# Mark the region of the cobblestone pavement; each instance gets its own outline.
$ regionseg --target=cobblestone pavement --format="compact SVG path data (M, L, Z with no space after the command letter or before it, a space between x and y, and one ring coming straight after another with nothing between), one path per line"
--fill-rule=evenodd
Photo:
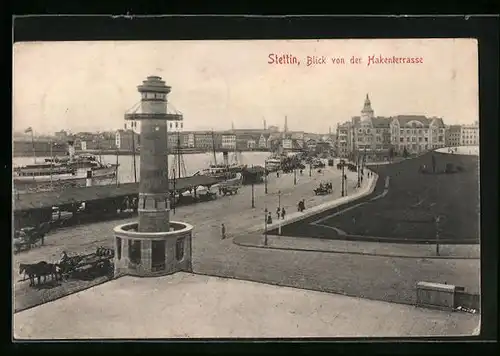
M340 176L337 168L329 167L320 174L315 171L310 179L306 170L303 176L297 175L297 186L293 186L293 174L283 175L278 179L271 174L268 186L268 195L264 197L264 184L255 186L255 209L251 209L251 186L244 186L238 195L222 198L210 203L181 207L171 216L172 220L184 221L195 225L193 241L193 269L195 273L229 277L322 291L326 291L380 300L413 303L415 284L421 280L461 285L473 292L479 290L479 260L444 260L408 259L297 251L282 251L240 247L232 243L231 238L263 221L263 211L266 206L274 214L278 203L277 191L281 189L281 205L290 212L296 209L298 199L306 199L306 208L334 199L340 195ZM14 267L20 263L44 260L51 261L58 259L63 250L73 253L93 252L97 246L113 247L113 226L135 219L128 219L119 221L104 222L58 231L46 237L46 246L14 256ZM314 196L313 190L323 179L333 182L334 193L326 196ZM348 187L352 190L357 178L356 173L348 172ZM226 223L228 239L220 240L220 223Z

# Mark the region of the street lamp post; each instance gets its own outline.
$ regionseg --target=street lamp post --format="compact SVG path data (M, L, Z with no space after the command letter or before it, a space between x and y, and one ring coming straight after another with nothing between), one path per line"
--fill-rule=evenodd
M439 215L435 217L436 233L436 256L440 256L440 252L439 235L439 227L440 217Z
M358 154L357 159L357 187L360 188L361 184L361 180L360 182L361 176L361 168L359 156Z
M254 180L252 177L251 192L251 204L252 208L255 208L254 193ZM253 169L253 166L252 167Z
M173 168L173 201L172 205L173 209L174 216L175 215L176 203L176 175L175 168Z
M345 163L342 164L342 169L341 186L341 196L344 197L345 195L345 184L344 180L345 176Z
M312 163L310 163L309 166L309 177L311 177L312 171Z
M267 246L267 222L268 210L269 209L265 208L265 217L264 215L265 223L264 240L264 245Z
M278 190L278 208L281 209L281 192L282 191Z
M265 161L265 172L264 176L265 180L265 194L269 193L268 192L267 178L268 174L267 165L267 161Z
M296 174L296 168L294 168L294 185L298 184L297 183Z

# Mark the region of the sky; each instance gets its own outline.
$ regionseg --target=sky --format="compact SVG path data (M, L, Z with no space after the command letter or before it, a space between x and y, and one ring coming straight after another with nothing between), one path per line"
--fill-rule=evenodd
M73 131L105 131L123 128L125 112L141 100L136 88L150 75L160 75L172 89L168 103L184 114L184 130L229 130L233 122L235 128L263 128L263 122L283 128L286 115L289 130L323 133L360 114L367 92L376 116L411 114L442 117L446 124L469 124L479 119L477 42L473 39L376 39L371 40L173 41L26 42L14 44L13 65L13 130L19 132L31 126L36 134L49 134L63 129ZM421 58L423 63L368 64L369 56ZM270 54L295 56L300 64L268 64ZM327 63L307 66L307 56L325 59ZM331 58L344 58L344 64L334 64ZM361 58L361 63L350 64L351 57Z

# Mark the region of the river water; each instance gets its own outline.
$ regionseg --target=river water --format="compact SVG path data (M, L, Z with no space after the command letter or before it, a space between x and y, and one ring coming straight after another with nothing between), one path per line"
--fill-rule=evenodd
M197 154L187 154L181 156L181 177L185 175L189 176L199 171L207 168L212 163L214 163L214 158L212 153L201 153ZM244 152L238 153L236 157L234 153L229 153L229 162L231 163L236 161L240 164L244 164L249 166L256 165L264 166L265 160L271 154L267 152ZM118 179L120 183L134 182L133 155L123 155L118 157ZM32 157L13 157L13 166L20 166L28 164L33 164L34 161ZM178 162L173 155L169 155L169 174L171 177L173 173L172 169L175 163L176 175L178 177ZM103 163L111 163L115 164L117 160L117 156L113 155L104 155L100 157ZM140 180L140 158L138 154L136 157L136 168L137 180ZM222 153L217 153L216 158L218 163L223 163L223 158ZM43 162L44 157L37 157L35 162L39 163Z

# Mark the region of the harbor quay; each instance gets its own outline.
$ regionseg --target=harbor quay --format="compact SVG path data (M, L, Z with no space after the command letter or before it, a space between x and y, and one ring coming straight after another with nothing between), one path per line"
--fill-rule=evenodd
M193 252L193 267L199 263L200 259L209 258L208 254L217 253L217 247L228 243L233 236L245 234L260 224L264 228L264 212L266 208L272 213L272 218L276 220L276 211L278 204L290 214L296 212L298 200L304 200L306 209L340 197L341 185L341 172L335 167L324 167L320 173L316 170L311 170L311 177L308 170L298 171L294 180L294 173L282 174L271 173L267 178L267 195L264 183L253 186L254 204L255 208L252 208L252 185L242 186L236 195L222 197L211 202L179 207L170 210L171 219L175 221L181 220L194 225L192 246ZM55 230L47 235L44 246L14 255L15 282L20 279L17 266L22 263L32 263L40 261L54 262L59 259L64 250L70 255L74 255L93 252L98 247L103 246L109 248L113 247L113 226L133 222L137 218L129 218L120 220L109 221L83 225ZM41 294L45 293L60 294L56 290L65 286L53 287L50 291L30 290L25 282L15 286L16 291L21 288L16 294L16 302L22 303L24 291L30 294ZM328 195L316 196L313 191L322 182L331 182L333 187L333 193ZM353 172L347 172L347 194L354 192L357 182L357 174ZM221 242L221 223L226 226L227 241Z
M289 214L295 211L298 200L305 199L306 209L337 199L340 195L341 180L339 171L333 167L326 167L321 173L304 171L302 175L297 175L297 182L295 186L293 174L281 174L278 179L275 174L268 175L268 195L264 194L265 184L254 185L255 208L251 208L251 186L243 186L238 194L208 203L180 207L171 212L172 219L185 221L194 225L192 244L193 254L193 273L241 279L252 281L367 298L376 300L415 304L415 287L419 280L460 285L472 291L479 288L476 276L479 269L479 259L442 259L408 258L342 253L332 253L312 251L276 250L240 246L233 243L234 237L245 235L245 229L251 230L260 224L264 225L264 208L268 208L275 222L278 199ZM120 223L133 222L133 218L117 221L107 221L58 230L47 236L45 246L13 256L14 275L15 311L21 310L88 287L91 282L65 283L50 289L36 290L28 287L27 282L17 283L20 278L17 267L21 263L31 263L42 260L51 261L57 260L64 249L71 254L94 252L97 246L113 247L113 227ZM315 196L313 192L320 182L330 180L333 185L333 195ZM348 196L355 185L357 177L354 172L346 172L348 179ZM221 240L221 223L226 225L227 239Z

